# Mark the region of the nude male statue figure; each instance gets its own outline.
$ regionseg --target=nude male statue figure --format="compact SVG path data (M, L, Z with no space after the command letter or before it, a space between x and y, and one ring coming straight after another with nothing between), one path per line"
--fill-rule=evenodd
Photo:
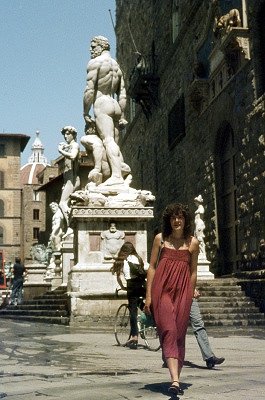
M77 133L76 129L71 126L65 126L61 131L61 132L65 139L65 142L61 142L58 146L58 150L64 157L64 170L63 174L64 180L64 184L62 190L59 206L65 218L67 225L69 225L69 220L68 216L70 209L69 205L70 199L70 195L76 190L80 187L80 178L78 174L79 145L76 141Z
M122 154L118 145L119 128L128 123L124 117L124 112L126 104L126 93L122 71L118 63L110 55L110 46L108 40L102 36L96 36L91 41L90 51L91 53L91 59L88 63L87 70L87 80L83 100L83 113L86 124L86 128L94 127L96 131L95 134L87 134L81 138L81 143L88 149L92 148L95 164L94 168L89 175L90 180L98 181L98 177L103 171L103 176L110 175L103 185L110 185L123 184L124 180L123 177L130 172L130 167L124 163ZM104 164L104 158L108 160L109 168L106 174L101 168ZM95 120L91 117L89 113L92 106L93 108Z

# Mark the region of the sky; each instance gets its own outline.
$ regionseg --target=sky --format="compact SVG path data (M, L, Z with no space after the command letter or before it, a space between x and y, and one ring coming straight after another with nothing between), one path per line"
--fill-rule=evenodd
M67 125L74 126L78 132L78 142L83 134L84 129L83 114L83 94L86 82L86 67L90 57L89 47L91 38L96 35L103 35L109 39L111 47L111 54L115 59L116 47L116 42L112 19L115 25L115 0L0 0L0 13L1 17L0 32L0 53L1 57L0 68L0 132L25 134L31 137L21 156L21 165L25 164L31 154L31 147L36 137L36 131L40 132L40 138L45 148L44 153L49 162L60 156L57 149L58 143L62 141L61 128Z

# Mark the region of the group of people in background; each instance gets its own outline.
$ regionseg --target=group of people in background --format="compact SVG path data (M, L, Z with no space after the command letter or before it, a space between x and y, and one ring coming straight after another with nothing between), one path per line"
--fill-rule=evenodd
M148 315L152 314L155 322L162 350L163 367L168 367L171 379L171 384L168 390L171 395L182 395L183 391L180 386L180 376L185 357L185 341L187 329L190 322L202 354L203 359L209 369L226 361L223 357L217 358L210 347L208 336L204 326L197 300L201 293L196 289L197 275L197 264L199 252L199 241L193 235L191 216L188 207L179 203L172 203L165 208L162 218L162 230L154 238L151 254L149 267L147 271L147 279L145 279L144 263L131 242L125 242L122 246L112 267L111 272L116 275L118 283L122 289L127 290L128 306L129 304L131 329L129 339L125 345L131 349L137 349L138 341L137 318L137 307L143 308L144 312ZM145 297L145 304L141 302Z

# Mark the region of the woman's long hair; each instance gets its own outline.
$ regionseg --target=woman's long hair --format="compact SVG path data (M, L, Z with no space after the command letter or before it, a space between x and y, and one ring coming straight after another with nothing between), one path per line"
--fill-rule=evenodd
M172 229L170 221L171 217L180 215L184 215L183 216L185 220L184 230L183 234L185 239L186 239L191 236L193 231L192 227L191 216L188 206L184 205L180 203L172 203L167 206L163 212L162 217L162 237L165 238L169 237L172 232Z
M126 260L129 255L134 255L138 258L139 263L143 268L144 264L144 263L142 259L138 254L133 244L132 243L127 241L121 247L119 251L116 259L113 264L113 265L110 270L113 274L120 275L124 265L124 260Z

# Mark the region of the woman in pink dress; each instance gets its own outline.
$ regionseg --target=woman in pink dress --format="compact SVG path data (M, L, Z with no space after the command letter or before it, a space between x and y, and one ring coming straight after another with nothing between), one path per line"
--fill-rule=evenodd
M157 234L154 240L150 260L150 264L147 275L147 284L145 308L145 312L149 313L152 311L156 324L162 348L163 358L169 369L172 383L168 390L172 394L182 394L183 392L179 385L179 379L185 356L185 338L188 325L191 305L197 278L197 262L199 250L199 244L197 239L192 236L191 216L187 207L179 203L175 203L167 206L163 213L162 222L162 233Z

